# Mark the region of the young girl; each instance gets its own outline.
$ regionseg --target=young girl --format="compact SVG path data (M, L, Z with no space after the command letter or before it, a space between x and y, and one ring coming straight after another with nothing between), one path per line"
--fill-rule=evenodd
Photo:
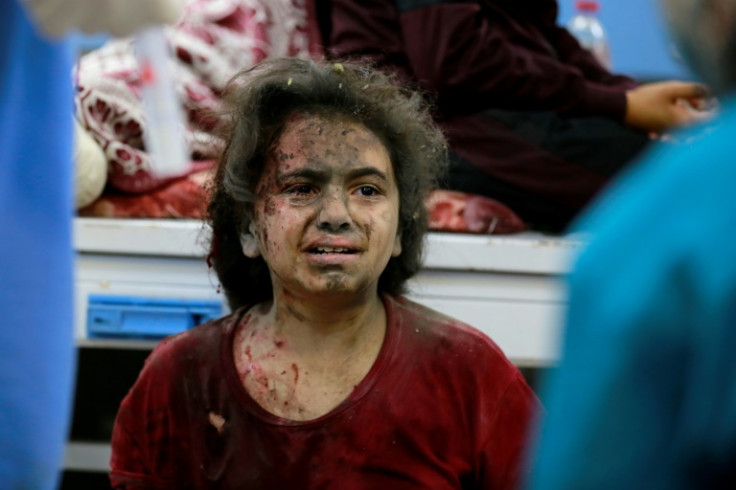
M517 484L528 424L538 402L520 374L491 340L473 328L401 297L406 281L419 270L426 216L423 201L446 162L446 145L420 97L393 84L390 78L364 67L278 58L238 75L231 85L231 113L227 145L217 173L209 207L212 232L211 258L234 313L164 341L153 352L135 385L121 405L114 430L111 480L115 488L390 489L514 488Z

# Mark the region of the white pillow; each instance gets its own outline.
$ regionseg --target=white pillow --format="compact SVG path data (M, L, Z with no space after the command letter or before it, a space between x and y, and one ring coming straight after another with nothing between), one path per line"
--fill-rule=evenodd
M81 208L91 203L101 195L107 180L108 165L104 151L91 135L83 128L75 117L74 122L74 152L73 156L75 167L75 205L77 209Z

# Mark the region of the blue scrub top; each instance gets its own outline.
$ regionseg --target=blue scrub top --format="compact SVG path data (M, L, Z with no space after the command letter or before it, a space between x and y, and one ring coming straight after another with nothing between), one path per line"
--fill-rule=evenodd
M74 368L73 328L73 258L71 228L73 211L72 174L72 145L73 97L71 76L72 52L69 42L50 42L40 37L16 0L0 0L0 175L0 483L3 488L51 489L57 486L69 419Z
M715 488L736 488L736 100L726 101L718 122L679 134L683 144L659 146L607 191L577 224L578 231L589 233L590 243L576 261L569 280L570 296L562 360L541 397L548 410L532 457L533 475L529 488L534 490L617 489L677 490Z

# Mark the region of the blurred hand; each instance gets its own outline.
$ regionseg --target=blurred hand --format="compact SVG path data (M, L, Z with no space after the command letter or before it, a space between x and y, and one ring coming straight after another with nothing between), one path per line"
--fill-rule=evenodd
M71 30L75 29L88 34L104 32L116 37L130 36L146 25L169 23L174 22L182 12L187 0L21 0L43 33L50 37L61 37Z
M683 126L710 119L713 115L713 111L708 109L709 103L709 94L707 88L700 84L685 82L670 81L646 84L626 92L627 104L625 119L625 124L653 133L658 133L676 127Z

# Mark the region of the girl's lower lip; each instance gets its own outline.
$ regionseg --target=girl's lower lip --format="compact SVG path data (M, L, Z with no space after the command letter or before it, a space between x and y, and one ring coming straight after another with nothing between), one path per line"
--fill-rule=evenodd
M317 253L307 252L308 261L320 265L342 265L353 261L357 259L359 254L357 253Z

